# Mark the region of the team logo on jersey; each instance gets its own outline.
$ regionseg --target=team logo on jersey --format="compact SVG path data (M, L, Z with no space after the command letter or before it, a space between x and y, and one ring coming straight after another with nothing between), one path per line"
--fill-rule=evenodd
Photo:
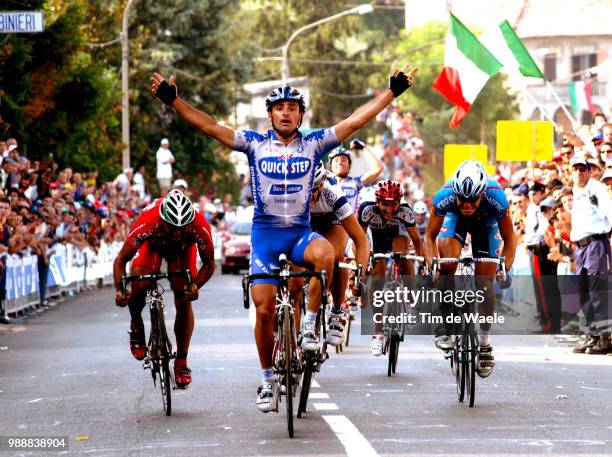
M442 226L440 229L440 233L447 233L448 229L446 226Z
M354 188L350 187L342 187L342 190L344 194L347 198L351 198L355 196L356 195L356 191Z
M283 183L279 184L273 184L270 189L270 195L282 195L298 193L302 190L303 186L298 184L292 184L286 185Z
M294 157L287 160L282 160L277 157L266 157L259 160L258 165L263 175L272 179L298 179L304 177L310 171L311 165L311 160L304 157Z

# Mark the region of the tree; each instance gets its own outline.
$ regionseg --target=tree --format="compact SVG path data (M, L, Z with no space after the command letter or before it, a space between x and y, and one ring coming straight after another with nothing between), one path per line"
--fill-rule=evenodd
M63 166L71 166L81 170L97 169L105 176L111 173L120 146L117 142L118 121L112 89L114 75L101 63L94 61L85 46L81 25L85 19L83 7L78 2L61 8L53 2L31 0L25 6L21 1L20 8L43 10L47 19L45 33L7 36L0 52L0 88L3 122L0 127L4 136L13 136L19 139L21 151L32 158L45 159L51 155ZM7 9L15 9L12 5L7 4Z
M230 37L236 32L229 25L230 11L238 6L236 0L174 0L170 2L160 2L152 0L142 0L134 11L134 18L131 22L130 36L139 36L140 40L131 51L130 81L131 137L132 160L136 163L147 163L153 171L154 153L162 137L169 137L176 157L176 172L188 178L193 175L192 188L213 187L219 192L230 192L237 194L240 185L236 175L228 172L231 168L227 150L183 121L172 111L151 95L149 79L155 70L166 76L175 75L180 95L200 109L217 117L228 116L232 107L236 86L244 81L250 64L240 56L228 54L227 47L231 44Z

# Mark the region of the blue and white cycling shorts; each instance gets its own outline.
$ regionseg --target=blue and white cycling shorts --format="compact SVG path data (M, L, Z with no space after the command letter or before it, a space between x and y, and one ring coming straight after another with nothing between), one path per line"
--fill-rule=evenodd
M445 216L438 238L447 238L452 237L458 240L465 247L467 233L470 233L472 244L472 255L475 257L481 257L498 258L501 254L501 237L497 217L491 215L481 218L477 216L471 216L467 217L457 214L449 212Z
M297 227L284 229L253 227L251 237L251 251L250 274L265 273L271 273L273 269L278 269L280 265L278 261L280 254L286 254L290 261L300 266L304 266L304 253L310 242L318 238L324 238L319 234L314 232L308 227ZM273 284L278 286L279 281L275 279L256 279L252 284Z

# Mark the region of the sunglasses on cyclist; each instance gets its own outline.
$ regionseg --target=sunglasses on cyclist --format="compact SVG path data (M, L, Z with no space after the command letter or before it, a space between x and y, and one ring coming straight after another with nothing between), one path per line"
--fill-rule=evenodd
M479 196L469 199L464 198L459 196L456 197L458 202L461 203L474 203L478 201L481 197L480 194Z

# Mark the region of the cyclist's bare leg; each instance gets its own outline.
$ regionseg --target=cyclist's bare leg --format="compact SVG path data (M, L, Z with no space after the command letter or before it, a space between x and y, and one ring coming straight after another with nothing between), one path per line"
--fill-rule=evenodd
M187 354L194 327L194 316L191 302L186 296L184 292L186 285L185 281L181 279L171 279L171 285L173 290L176 309L176 315L174 327L174 331L176 336L177 350L177 354Z
M334 255L334 250L331 244L325 238L316 238L309 243L304 253L304 259L307 264L311 266L314 270L319 272L325 269L327 273L327 284L329 285L333 279ZM310 280L309 291L309 302L308 311L316 313L320 306L321 302L321 285L319 280L314 278Z
M439 255L439 257L444 258L452 257L457 258L461 257L461 252L462 248L461 243L455 238L446 237L437 239L437 244ZM454 275L457 268L457 264L442 264L440 267L440 275Z
M272 367L272 354L274 347L274 325L276 292L277 288L275 284L254 284L251 288L251 293L256 309L255 338L256 344L258 351L261 366L263 369Z
M410 237L399 235L393 239L392 244L392 248L393 252L399 252L403 254L408 254L411 243ZM407 260L403 260L400 265L400 274L405 275L414 276L414 268L412 262Z
M135 281L131 283L130 301L128 305L132 321L136 323L142 322L142 311L145 305L145 299L146 293L150 286L150 282L146 281ZM139 275L146 275L158 272L150 268L134 266L130 271L130 275L134 276Z
M384 259L379 259L375 261L374 267L370 271L369 276L373 276L378 281L374 282L370 281L368 282L374 287L368 287L368 292L367 294L369 303L371 303L373 313L381 311L374 307L373 293L377 288L383 286L383 283L377 284L379 279L384 279L386 272L386 263ZM374 333L377 335L382 335L382 323L378 322L374 322Z
M301 302L303 293L304 283L304 278L293 278L289 280L289 286L290 294L294 301L293 303L294 311L294 321L296 332L300 328L301 310ZM299 267L295 265L292 265L292 271L305 271L305 268Z
M344 228L340 225L332 225L328 230L325 237L333 247L334 251L334 262L343 262L345 250L348 238L348 235ZM344 302L346 289L348 282L348 271L343 269L336 269L334 272L334 281L330 284L330 288L335 306L340 307Z
M439 257L444 258L458 258L461 256L462 244L455 238L446 237L437 239L437 245ZM458 264L454 263L440 264L440 276L436 281L440 290L454 290L455 286L454 277ZM440 324L434 329L434 334L436 338L436 346L440 349L447 350L450 346L450 340L448 337L451 333L451 328L445 324ZM444 318L451 313L450 303L440 303L438 311ZM441 343L440 339L446 336L446 340Z
M493 282L494 276L497 270L497 264L476 264L475 269L475 273L477 281L477 285L478 289L486 290L486 299L479 303L479 313L485 316L492 316L495 308L495 300L496 300ZM479 325L482 332L489 332L491 327L491 323L483 323Z

